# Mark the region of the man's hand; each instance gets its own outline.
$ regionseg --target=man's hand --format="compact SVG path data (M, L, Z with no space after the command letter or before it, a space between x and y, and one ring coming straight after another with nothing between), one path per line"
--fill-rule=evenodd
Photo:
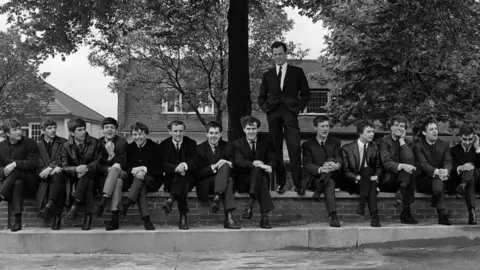
M114 152L115 146L113 142L110 141L105 144L105 148L107 152L110 155L108 156L113 156L114 154Z
M140 170L135 174L135 177L140 179L143 180L144 180L146 173L144 171Z
M45 179L50 175L53 170L51 167L48 167L46 168L40 172L40 175L39 173L40 178Z
M60 173L62 170L62 168L58 166L54 168L50 174L51 175L55 175L53 174Z
M371 175L370 180L374 182L378 182L378 176L374 175L376 176L372 176Z
M403 164L403 162L401 165L401 169L410 174L412 174L415 170L416 172L416 167L412 165L408 164Z
M361 180L361 176L359 175L357 175L355 182L356 183L357 183Z
M260 167L258 166L265 164L261 161L259 160L255 160L254 159L253 164L255 167Z
M458 169L460 172L463 171L469 171L474 169L474 166L470 163L465 163L465 164L458 167Z
M175 172L181 173L179 174L185 173L185 167L183 162L178 165L177 166L175 170Z
M86 174L84 173L88 172L88 169L86 165L80 165L76 167L76 171L77 173L81 173Z
M13 162L9 164L4 168L4 175L6 176L10 175L10 173L16 168L16 164L17 163Z
M77 174L77 178L79 178L83 177L86 173L78 172Z
M271 173L272 171L272 167L269 165L260 165L259 167L266 171L266 172Z
M116 168L120 170L121 170L121 165L118 163L116 163L112 165L111 168Z
M439 169L438 174L437 174L442 182L443 181L449 180L448 179L449 175L448 174L448 170L446 169Z

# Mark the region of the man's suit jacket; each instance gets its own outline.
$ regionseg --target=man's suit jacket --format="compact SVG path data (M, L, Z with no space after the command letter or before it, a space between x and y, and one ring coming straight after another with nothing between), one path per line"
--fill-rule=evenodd
M447 186L449 193L453 193L458 185L461 181L460 176L457 172L457 168L467 163L472 163L477 171L480 169L480 154L477 154L474 147L472 145L466 154L460 142L458 144L450 148L451 155L452 159L452 170L451 174L452 184Z
M211 169L211 165L217 163L221 159L229 161L233 163L233 145L230 143L223 140L219 140L216 150L216 153L214 154L208 140L207 140L198 145L197 149L198 155L198 169L196 175L197 179L201 180L209 177L215 175Z
M307 174L307 182L305 186L309 186L312 179L320 175L318 172L319 168L329 159L334 159L334 162L339 163L341 167L343 163L341 148L341 144L340 140L330 136L328 136L325 142L325 153L321 146L316 137L314 137L306 141L302 145L303 167Z
M425 139L421 139L418 143L414 145L414 153L417 170L421 170L418 173L418 179L429 177L433 177L435 169L448 169L450 174L452 170L452 159L450 151L450 147L448 143L439 139L435 143L436 156L432 156L429 146Z
M354 141L343 146L342 151L342 155L344 164L343 168L345 176L350 180L354 182L356 181L356 177L359 175L360 169L360 154L357 140ZM371 142L367 148L366 159L367 166L372 169L375 175L380 179L382 173L382 169L380 161L379 152L379 148L375 143Z
M383 167L384 171L381 181L382 183L386 183L390 181L392 174L398 174L398 164L403 163L413 165L414 163L413 144L410 140L406 140L404 145L400 147L400 153L397 153L397 149L395 146L396 142L390 134L378 140L380 155L381 163ZM400 160L404 161L405 162L400 162ZM398 160L397 156L400 158ZM410 163L406 161L411 161Z
M268 135L261 134L257 135L255 156L254 158L251 147L248 142L246 136L233 142L234 150L234 161L236 172L238 176L237 180L243 180L248 177L249 177L250 171L254 167L253 162L255 160L260 160L265 164L270 166L274 169L277 162L276 157L273 146Z
M86 165L88 169L88 174L92 176L98 176L98 172L100 171L100 164L102 157L102 147L99 141L92 137L87 134L84 143L85 144L83 153L79 152L75 141L73 136L70 136L69 140L64 143L62 147L61 158L61 164L62 168L67 175L76 179L76 167L80 165Z
M110 167L116 163L120 165L122 170L126 170L127 158L127 148L128 144L125 139L117 135L116 134L112 140L114 146L114 152L115 156L110 160L108 160L109 155L105 148L106 142L105 137L101 137L99 140L102 146L102 156L103 158L101 164L101 170L104 175L108 174L108 167Z
M287 108L296 115L300 112L304 110L308 103L310 96L310 91L306 77L302 69L288 64L284 80L283 90L281 90L279 81L277 77L276 68L270 70L263 74L258 101L260 108L266 113L270 111L277 106L281 99Z
M150 176L156 179L160 179L163 175L163 155L158 144L147 137L145 144L140 148L138 146L135 142L131 142L127 147L127 154L126 171L129 175L133 177L131 173L132 169L136 167L145 166L147 169L147 176Z
M173 142L172 137L169 137L160 143L160 151L163 155L164 172L168 175L175 175L175 169L180 163L185 162L188 168L187 173L192 174L197 168L197 145L195 141L185 136L182 143L180 147L179 153L177 155L176 147Z

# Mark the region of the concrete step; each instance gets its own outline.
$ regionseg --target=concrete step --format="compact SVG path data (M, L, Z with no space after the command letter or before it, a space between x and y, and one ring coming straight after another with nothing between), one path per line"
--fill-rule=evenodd
M380 228L373 228L365 224L347 224L339 228L331 228L323 223L300 226L279 227L269 230L254 228L243 228L239 230L226 230L220 227L212 227L194 228L187 231L183 231L176 228L162 228L155 231L146 231L137 227L126 228L111 232L98 228L87 231L72 228L53 231L46 228L25 228L21 231L13 233L8 230L0 230L0 253L9 254L80 253L96 253L100 252L119 253L155 253L201 251L250 251L255 250L291 248L333 248L356 247L384 247L446 245L471 245L480 243L480 226L457 225L453 226L443 226L432 224L426 224L414 226L405 226L397 224L385 224Z

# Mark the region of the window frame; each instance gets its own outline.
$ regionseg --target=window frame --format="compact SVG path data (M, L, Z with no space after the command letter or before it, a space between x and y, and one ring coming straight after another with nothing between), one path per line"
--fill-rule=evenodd
M326 105L320 107L324 107L324 108L326 112L322 113L312 112L308 112L308 103L307 105L303 111L299 114L302 115L308 116L310 115L314 116L319 115L327 115L328 113L328 106ZM313 92L326 93L327 95L327 104L330 102L330 90L327 88L312 88L314 89L310 89L311 95ZM310 98L309 103L311 100Z
M182 108L182 102L183 104L182 97L183 97L181 93L179 95L178 93L178 98L177 104L174 103L174 107L175 111L171 112L172 111L165 111L165 109L168 109L168 103L169 102L164 99L162 99L161 108L162 106L162 114L170 115L177 114L187 114L192 115L197 114L193 111L189 112L184 112ZM211 101L211 112L204 112L200 111L200 114L205 115L214 115L215 111L215 104L213 100L212 101L210 96L209 98ZM176 98L174 101L175 103L175 100L177 100ZM205 106L202 107L205 108Z

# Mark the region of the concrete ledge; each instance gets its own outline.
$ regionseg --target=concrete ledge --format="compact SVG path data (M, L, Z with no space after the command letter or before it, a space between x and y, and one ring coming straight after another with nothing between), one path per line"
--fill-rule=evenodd
M465 225L451 226L429 225L417 226L387 225L381 228L372 228L364 224L360 225L347 224L340 228L331 228L322 223L303 226L280 227L269 230L254 228L244 228L240 230L228 230L218 227L199 228L183 231L173 228L164 228L154 231L145 231L137 227L110 232L100 228L89 231L82 231L78 229L65 229L58 231L53 231L46 228L27 228L16 233L5 230L0 231L0 253L7 254L83 253L109 252L114 253L154 253L196 251L243 251L267 249L279 249L295 247L310 248L322 248L406 246L450 245L469 244L480 244L480 226L469 226Z

